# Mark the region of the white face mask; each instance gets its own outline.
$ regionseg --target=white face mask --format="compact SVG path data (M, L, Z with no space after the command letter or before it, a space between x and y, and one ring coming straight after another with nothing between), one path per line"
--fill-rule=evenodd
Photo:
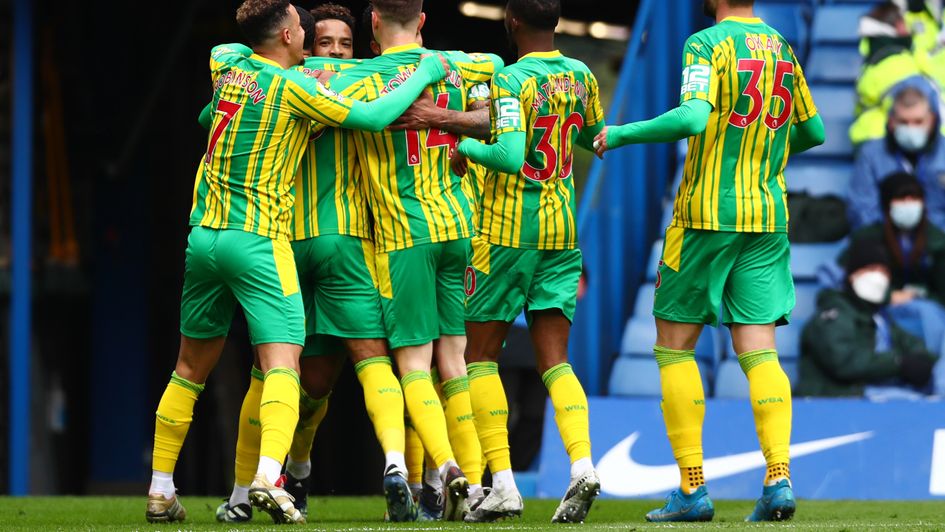
M891 203L890 210L890 218L893 224L898 228L904 230L909 230L913 229L920 223L923 214L924 206L922 201L906 200L908 201L895 201Z
M896 142L900 148L907 152L913 153L919 151L925 147L927 143L929 134L926 128L919 126L899 125L894 128L894 135Z
M869 271L861 274L854 278L851 282L853 290L858 297L870 303L881 304L885 299L889 287L890 281L889 277L884 273L876 271Z

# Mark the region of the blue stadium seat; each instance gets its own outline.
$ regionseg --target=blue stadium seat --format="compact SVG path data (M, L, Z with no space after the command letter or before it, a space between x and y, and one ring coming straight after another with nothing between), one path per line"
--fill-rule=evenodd
M826 262L834 260L846 246L846 240L835 242L825 243L791 244L791 267L793 276L796 281L816 281L819 267Z
M802 155L797 158L791 158L785 170L785 178L788 192L799 193L806 193L815 197L834 196L842 198L846 197L853 168L852 163L845 161L818 160L814 158L806 158Z
M754 4L754 13L770 26L776 29L788 42L797 56L803 60L806 56L808 25L805 17L809 15L809 7L801 3L776 3L764 2Z
M796 283L795 288L796 303L791 318L791 322L803 326L816 311L817 305L817 296L820 291L820 287L815 283Z
M825 120L843 118L850 120L854 115L856 95L853 87L844 87L829 85L817 84L811 83L809 87L819 113Z
M811 50L805 66L804 72L809 82L820 82L852 84L859 76L863 58L858 49L855 45L819 45Z
M820 5L814 12L811 32L812 52L820 43L840 43L855 44L859 42L858 30L859 18L873 7L869 4L847 4L831 5Z
M784 371L787 376L792 387L792 389L798 380L799 374L798 362L795 360L781 360L780 363Z
M799 322L792 319L788 325L776 328L776 347L780 358L792 360L797 359L800 355L800 336L805 322Z
M749 397L749 389L748 382L738 362L735 358L728 358L720 363L717 369L714 385L714 396L718 398L723 398L740 399Z
M615 362L610 376L609 391L610 395L623 396L652 396L657 397L661 396L659 370L654 357L620 357Z
M649 282L655 282L659 262L661 259L663 240L661 239L655 241L652 247L646 266L646 280Z
M653 299L655 288L653 284L647 283L649 284L641 285L638 291L634 308L634 316L639 317L647 317L652 315Z
M622 338L620 352L620 356L652 356L653 352L653 347L656 341L656 331L654 319L650 316L634 316L628 322Z

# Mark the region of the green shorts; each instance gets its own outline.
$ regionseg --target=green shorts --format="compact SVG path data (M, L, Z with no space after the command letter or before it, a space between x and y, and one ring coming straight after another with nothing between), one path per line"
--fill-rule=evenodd
M181 304L181 333L189 338L204 339L225 336L228 332L236 304L241 304L248 324L252 345L268 343L286 343L303 345L305 340L305 318L292 249L289 243L238 230L219 230L196 226L191 229L186 250L184 283Z
M344 235L324 235L292 243L305 310L307 339L302 356L314 356L343 353L339 338L384 338L385 334L374 268L374 245L370 240Z
M667 231L657 277L653 313L655 317L674 322L718 325L719 311L723 307L722 324L786 324L795 303L794 285L790 268L790 248L787 233L746 233L699 230L670 227Z
M381 303L390 348L423 345L444 335L465 335L463 296L463 281L469 246L468 238L446 242L425 244L385 253L377 253L375 257Z
M560 309L568 321L573 321L576 304L578 286L582 270L582 255L580 249L562 250L544 250L520 249L491 244L476 236L472 241L472 252L465 279L466 309L466 320L474 322L498 321L511 322L525 309L527 313L526 317L531 321L531 312L550 309Z

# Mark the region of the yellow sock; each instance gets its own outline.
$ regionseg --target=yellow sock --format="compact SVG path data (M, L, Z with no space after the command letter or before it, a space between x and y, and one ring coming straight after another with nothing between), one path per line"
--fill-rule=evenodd
M194 406L199 394L204 390L204 385L194 383L180 377L173 371L171 378L159 403L156 414L152 469L156 471L167 473L173 473L180 451L192 420Z
M471 485L481 484L482 471L481 466L482 449L478 438L470 401L469 383L467 376L460 376L449 380L443 383L443 393L446 399L445 413L447 428L451 446L456 456L458 463Z
M423 473L424 449L418 434L410 422L409 418L405 420L405 460L408 473L408 483L412 485L419 485L422 483Z
M507 401L496 362L475 362L467 365L471 404L475 415L475 423L482 449L490 470L494 473L500 471L510 470L511 466L507 427L509 414Z
M318 399L311 398L305 391L301 389L300 396L299 418L288 454L294 462L309 462L315 434L321 422L326 417L330 394Z
M403 376L401 381L407 409L412 422L420 437L424 447L432 457L438 468L448 461L455 461L449 442L443 409L435 391L430 374L425 371L412 371Z
M260 405L261 438L260 447L260 457L265 457L283 463L288 452L299 417L299 406L300 388L298 374L290 368L272 368L265 374L263 390Z
M681 351L655 346L654 350L656 361L659 367L662 392L661 404L668 437L681 474L681 489L688 495L704 483L702 472L703 459L702 440L702 428L705 412L705 401L701 378L693 350Z
M789 478L789 451L792 417L792 403L790 383L779 363L776 350L758 350L739 355L738 360L749 381L749 393L759 442L767 463L766 484L773 484L783 478Z
M405 447L404 408L403 394L400 383L393 374L390 359L385 356L366 359L356 364L355 369L363 390L366 409L374 427L376 436L385 454L391 452L404 453Z
M542 375L542 379L549 392L555 411L555 420L564 445L572 464L581 458L591 458L591 449L589 433L589 419L587 398L580 383L574 374L570 364L562 363L549 369Z
M261 432L261 424L259 418L259 407L262 395L264 374L254 366L251 371L251 378L249 388L244 398L240 412L238 435L236 446L235 473L236 484L240 486L249 486L252 482L257 469L259 455Z

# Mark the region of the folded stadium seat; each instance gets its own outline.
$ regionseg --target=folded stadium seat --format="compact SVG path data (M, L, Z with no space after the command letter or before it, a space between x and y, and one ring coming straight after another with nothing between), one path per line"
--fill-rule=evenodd
M794 309L791 316L791 322L801 327L813 316L816 311L817 305L817 297L821 289L818 284L809 282L799 282L795 284L795 292L796 300Z
M778 327L776 331L776 347L780 358L795 360L800 356L800 337L803 326L806 321L800 322L793 319L788 325Z
M807 62L803 64L805 76L810 83L832 83L852 85L860 74L863 58L857 46L851 45L828 45L824 44L811 49Z
M839 86L810 83L809 88L820 115L824 118L825 122L829 119L840 118L845 118L850 119L854 115L856 95L852 86L843 87Z
M823 120L825 132L825 142L820 146L811 149L803 154L805 158L824 157L851 159L853 155L853 146L849 136L849 130L854 118L854 102L855 96L853 88L824 85L812 85L811 90L814 101Z
M657 335L654 320L652 316L639 316L635 315L629 320L622 337L620 352L620 356L653 356L653 347L655 344Z
M774 3L766 1L754 4L754 14L766 23L776 29L787 41L794 51L796 56L803 62L806 57L808 30L807 18L810 14L809 7L802 3Z
M818 270L825 263L834 260L846 246L846 241L842 240L837 242L796 244L791 244L791 270L795 281L812 282L817 280Z
M636 317L647 317L652 316L653 300L655 289L654 284L649 283L640 286L637 295L634 307L633 315Z
M807 158L802 154L796 157L791 157L784 172L788 193L805 193L814 197L835 196L841 198L846 198L851 176L853 172L853 164L847 161L837 160L825 160L814 158Z
M616 359L611 373L609 385L609 394L619 396L652 396L657 397L661 396L659 369L654 358L650 357L621 357Z
M655 241L651 248L651 252L648 259L646 273L646 281L651 282L655 282L658 268L658 264L661 259L662 252L663 240L661 239Z
M796 359L792 360L785 360L781 359L780 363L790 382L792 387L797 383L798 378L799 374L798 363Z
M833 44L858 44L860 40L858 33L859 19L874 6L870 2L861 4L828 4L819 6L814 10L811 32L811 53L820 45L826 43Z
M729 358L722 361L717 369L714 384L714 397L718 398L741 399L749 397L749 387L748 382L738 362L735 358Z

